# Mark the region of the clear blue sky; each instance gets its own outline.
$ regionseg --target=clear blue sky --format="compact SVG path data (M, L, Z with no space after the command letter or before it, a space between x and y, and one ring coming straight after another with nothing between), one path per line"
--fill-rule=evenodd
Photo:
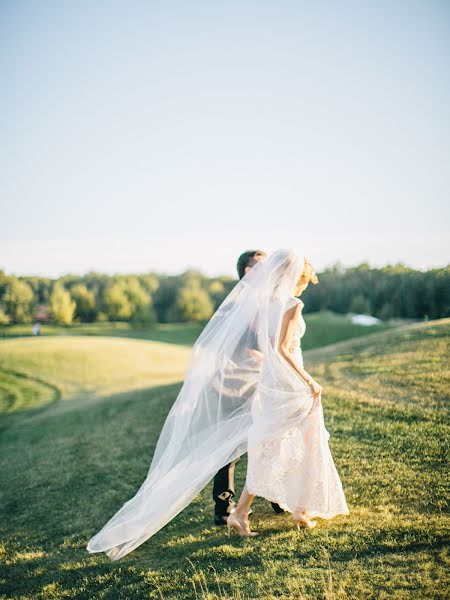
M177 272L193 266L210 274L233 273L236 256L248 247L274 248L293 246L307 254L318 269L339 260L348 266L366 260L375 266L400 261L419 268L450 263L450 4L447 0L287 1L273 2L91 1L1 0L0 7L0 185L1 218L0 267L8 272L56 275L93 269L109 272L155 270Z

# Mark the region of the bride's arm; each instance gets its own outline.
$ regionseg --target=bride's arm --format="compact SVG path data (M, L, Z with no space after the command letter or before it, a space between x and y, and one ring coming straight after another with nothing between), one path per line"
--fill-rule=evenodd
M288 310L284 315L281 327L278 350L283 357L301 377L310 388L313 395L316 396L322 392L322 388L306 370L296 361L294 356L290 351L292 337L297 326L302 308L300 304L297 305Z

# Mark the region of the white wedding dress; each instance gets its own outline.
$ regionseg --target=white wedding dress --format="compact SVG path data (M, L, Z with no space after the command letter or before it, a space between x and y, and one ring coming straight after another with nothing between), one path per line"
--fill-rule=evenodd
M327 442L329 435L324 426L321 401L313 399L309 387L278 351L278 338L283 315L296 299L291 296L305 265L305 257L292 249L280 249L256 264L229 293L196 341L181 389L162 428L147 475L141 486L88 542L87 549L90 553L104 552L111 560L119 560L150 538L185 508L224 465L249 452L248 486L250 491L274 501L287 510L307 509L311 514L327 518L349 512ZM294 340L293 351L301 362L300 345ZM305 328L301 318L297 335L299 340ZM97 495L97 489L91 489L89 500Z
M316 516L329 519L338 514L349 514L341 482L328 445L329 433L325 427L321 398L314 399L308 391L287 397L285 401L274 405L269 381L266 387L264 380L264 363L259 398L255 398L252 408L253 422L249 430L248 443L248 464L246 484L249 493L263 497L278 504L285 510L293 513L307 511L312 517ZM300 341L305 332L306 325L301 312L299 320L291 341L290 350L300 366L304 367ZM287 305L288 310L296 301L303 307L303 301L293 297ZM290 365L281 357L290 370L294 371Z

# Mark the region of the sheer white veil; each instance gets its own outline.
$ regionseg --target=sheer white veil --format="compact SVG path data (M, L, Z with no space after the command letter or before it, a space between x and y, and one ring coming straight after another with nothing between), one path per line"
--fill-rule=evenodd
M304 257L289 249L276 251L265 260L257 263L236 285L217 310L195 343L183 385L168 415L160 435L146 479L137 492L106 524L88 543L87 550L92 553L104 552L113 560L118 560L136 548L163 527L189 504L208 483L220 468L246 452L248 435L252 420L252 403L258 397L262 371L264 374L264 386L280 395L294 393L299 387L305 392L305 383L278 353L278 338L282 318L292 299L295 285L304 269ZM274 405L278 399L273 395Z

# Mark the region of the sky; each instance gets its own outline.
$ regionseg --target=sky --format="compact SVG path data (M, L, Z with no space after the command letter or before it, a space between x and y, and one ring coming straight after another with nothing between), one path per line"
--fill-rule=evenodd
M211 275L234 273L237 256L246 249L292 247L307 255L317 270L338 262L348 266L366 262L374 266L400 262L422 269L450 263L450 3L446 0L239 1L175 2L96 0L60 1L0 0L0 268L8 273L58 276L65 273L158 271L176 274L193 267Z

